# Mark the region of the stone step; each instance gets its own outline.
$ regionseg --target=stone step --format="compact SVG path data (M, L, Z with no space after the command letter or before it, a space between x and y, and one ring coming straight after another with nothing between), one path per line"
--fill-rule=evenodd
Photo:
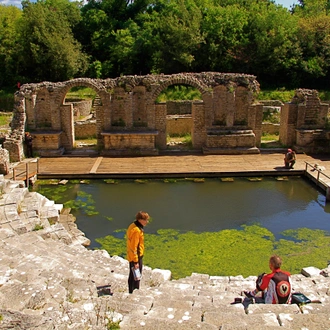
M20 324L23 329L91 329L95 330L108 328L119 321L121 329L246 329L277 329L281 327L289 329L329 329L330 277L319 275L320 269L304 269L306 275L298 274L292 276L293 290L305 293L310 299L321 301L298 307L294 305L276 305L254 304L242 295L242 291L255 288L256 275L245 278L241 276L215 276L193 273L185 278L177 280L170 280L171 271L153 269L145 265L140 290L127 294L128 261L116 256L110 257L105 250L90 250L82 246L84 238L68 213L57 216L59 212L54 203L26 190L19 192L13 187L13 196L5 198L9 203L0 206L2 214L0 226L0 302L1 328L14 328L14 324ZM98 297L97 286L110 285L113 294ZM22 198L22 204L28 209L18 214L14 197ZM32 225L39 222L44 223L44 229L32 231ZM242 298L242 303L232 304L237 297ZM56 223L51 223L52 215ZM330 267L323 270L329 273Z
M78 149L69 150L65 151L65 156L87 157L94 156L98 156L99 154L100 153L96 150L91 148L76 148Z
M145 329L152 330L157 329L161 330L176 329L198 329L213 330L217 330L220 328L218 326L195 320L192 319L197 318L201 315L195 315L184 310L174 309L164 310L157 308L153 308L148 314L142 317L138 318L134 317L134 315L125 315L122 322L120 324L120 329Z

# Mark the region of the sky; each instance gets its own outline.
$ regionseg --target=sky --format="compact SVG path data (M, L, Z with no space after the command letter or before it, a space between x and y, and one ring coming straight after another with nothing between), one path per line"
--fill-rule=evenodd
M275 0L276 5L277 4L280 4L285 7L289 9L290 9L290 8L293 4L297 4L299 2L296 0Z
M289 9L293 4L297 4L297 0L275 0L275 3L280 4ZM14 5L20 8L21 8L21 0L0 0L0 4L5 5Z

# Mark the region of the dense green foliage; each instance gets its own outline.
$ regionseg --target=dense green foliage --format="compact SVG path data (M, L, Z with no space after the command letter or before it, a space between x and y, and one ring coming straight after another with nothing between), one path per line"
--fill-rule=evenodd
M139 74L213 71L255 74L262 87L310 88L327 89L329 85L330 49L330 23L328 0L301 0L290 10L276 4L271 0L137 0L133 1L115 0L90 0L85 3L66 0L38 0L34 2L23 0L21 9L11 6L0 5L0 88L7 86L14 88L18 82L60 81L82 76L97 78L117 77L121 75Z
M176 85L172 85L162 92L161 92L156 101L157 102L165 102L171 100L199 100L203 99L201 94L197 89L190 86Z
M14 95L13 90L8 91L2 90L0 90L0 112L10 112L13 110L14 100Z

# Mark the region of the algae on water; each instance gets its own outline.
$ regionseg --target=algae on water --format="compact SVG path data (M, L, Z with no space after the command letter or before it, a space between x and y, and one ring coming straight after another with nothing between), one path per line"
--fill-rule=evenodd
M189 276L193 273L203 273L215 276L241 275L245 277L252 275L257 275L264 272L269 272L268 265L269 257L275 253L280 255L283 260L283 268L293 273L300 273L302 268L312 265L321 269L326 267L330 252L330 236L324 231L304 228L282 232L286 239L275 240L274 236L269 230L258 225L243 226L239 229L231 229L214 232L195 233L191 231L182 233L170 229L158 230L157 234L145 234L145 243L146 247L144 259L144 263L153 268L170 269L174 279ZM111 255L126 257L126 242L123 234L121 239L117 237L108 236L95 240Z

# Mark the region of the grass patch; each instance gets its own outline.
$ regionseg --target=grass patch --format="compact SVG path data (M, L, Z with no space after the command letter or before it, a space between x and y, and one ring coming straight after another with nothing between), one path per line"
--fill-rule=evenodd
M279 139L279 134L274 134L262 133L261 141L263 142L272 141L278 141Z
M1 113L0 114L0 133L5 134L9 133L10 129L10 124L12 120L12 112L3 112Z
M89 137L87 138L76 138L75 145L77 148L77 145L83 146L84 145L96 145L97 143L97 139L94 137Z
M186 133L182 134L175 134L167 135L167 141L166 141L168 146L172 144L174 144L174 146L183 146L188 149L191 149L193 146L192 141L192 137L190 133Z
M172 85L162 92L160 94L156 100L156 103L164 102L174 100L174 101L183 100L202 100L202 96L200 92L195 88L191 86L179 85Z
M8 112L12 112L14 107L14 95L15 91L11 89L3 89L1 90L0 91L0 111Z
M0 125L2 126L7 125L9 128L9 125L12 119L12 113L1 113L0 116Z
M281 89L271 90L261 90L258 95L258 100L278 100L283 102L284 103L290 102L294 96L295 90L287 90L284 88L279 88Z
M44 229L43 225L39 224L36 224L32 230L33 231L38 231Z
M279 142L279 134L273 134L263 133L261 139L261 143L260 147L263 148L281 148L285 147Z
M83 100L88 99L92 99L94 100L97 94L92 88L78 86L70 89L68 93L66 95L66 99L79 99Z
M257 99L260 100L278 100L283 102L284 103L290 102L292 99L295 93L295 89L291 90L287 90L283 87L284 88L280 88L273 90L261 90L258 95ZM330 100L330 91L320 90L318 90L319 97L321 101L325 101Z

